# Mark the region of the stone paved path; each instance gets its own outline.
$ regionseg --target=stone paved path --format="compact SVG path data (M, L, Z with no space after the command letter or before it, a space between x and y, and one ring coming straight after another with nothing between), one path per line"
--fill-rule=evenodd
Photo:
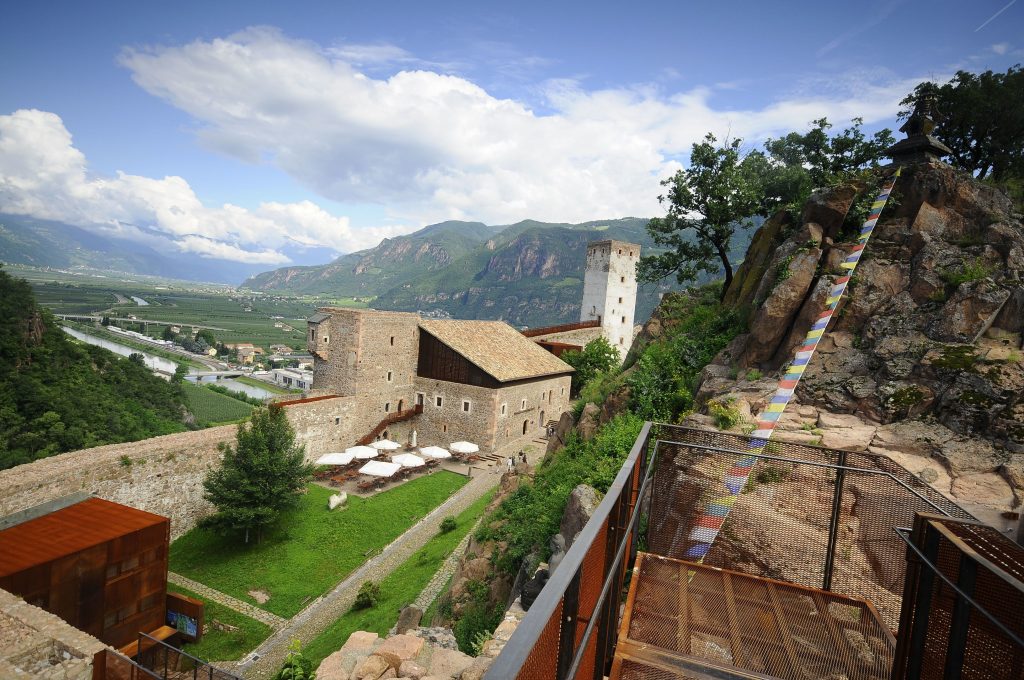
M481 517L462 539L414 601L413 605L424 611L431 605L446 585L455 572L459 560L465 551L474 533L482 520ZM429 621L420 625L429 625Z
M173 584L187 589L208 599L259 621L269 626L274 630L280 629L287 623L286 619L230 596L179 574L168 571L168 581Z
M235 671L247 678L262 679L270 677L279 670L292 640L297 639L304 645L308 643L341 616L350 610L360 585L366 581L380 582L438 533L441 520L450 515L457 515L499 483L501 475L497 472L487 469L473 469L471 480L455 494L382 550L380 554L368 560L328 593L315 600L275 632L253 652L258 658L243 664Z

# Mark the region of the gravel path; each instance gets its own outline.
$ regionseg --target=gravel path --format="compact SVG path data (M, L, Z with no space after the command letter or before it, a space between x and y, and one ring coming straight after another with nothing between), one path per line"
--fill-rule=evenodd
M168 581L173 584L190 590L208 599L263 623L275 630L282 628L288 621L284 618L237 599L179 574L168 571Z
M279 670L287 652L288 645L296 638L306 645L337 619L350 610L360 585L368 580L378 583L438 533L441 520L450 515L457 515L499 483L501 471L496 465L494 469L472 469L472 479L455 494L386 547L380 553L363 564L332 590L311 603L268 638L252 653L259 658L245 662L235 671L249 678L259 679L268 678Z

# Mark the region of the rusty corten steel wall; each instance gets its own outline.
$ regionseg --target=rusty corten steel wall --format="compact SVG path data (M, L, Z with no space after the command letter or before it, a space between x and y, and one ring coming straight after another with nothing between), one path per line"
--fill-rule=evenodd
M900 641L893 677L898 680L958 677L967 680L1020 680L1024 676L1024 588L1024 549L990 527L971 522L957 521L932 515L918 517L909 540L921 551L934 568L915 554L910 557L904 601ZM961 589L973 602L965 600L940 574ZM978 608L987 612L1018 640L1012 638Z
M135 640L140 631L152 631L164 624L166 615L165 600L170 523L168 519L99 499L91 499L0 532L0 552L7 552L5 573L0 578L0 587L62 618L70 624L115 647L123 646ZM2 544L14 542L28 547L14 555ZM73 535L78 539L64 539Z

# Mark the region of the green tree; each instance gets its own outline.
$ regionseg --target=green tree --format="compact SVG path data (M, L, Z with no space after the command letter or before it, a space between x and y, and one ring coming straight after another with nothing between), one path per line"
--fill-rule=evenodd
M169 326L164 326L162 333L162 339L168 341L175 341L177 338L177 334L173 332L172 327L168 325Z
M745 158L743 167L750 183L757 186L761 197L760 214L767 217L781 205L796 210L802 206L813 191L845 180L859 171L878 166L887 148L896 142L890 129L884 128L867 137L862 130L863 118L852 118L852 126L831 137L828 131L834 126L824 117L811 122L811 129L804 133L792 132L777 139L769 138L764 145L764 151L754 151Z
M176 367L175 372L171 379L171 383L180 384L184 382L186 376L188 375L189 369L188 365L183 363L178 363Z
M654 282L674 273L679 283L694 282L702 271L712 275L724 269L725 281L722 296L734 277L729 257L731 241L737 227L749 227L751 218L759 213L761 205L756 184L751 181L752 174L743 167L740 151L741 139L735 139L718 146L716 137L709 133L703 142L693 145L689 167L661 183L668 188L668 193L659 197L659 201L668 206L666 217L651 219L646 228L656 245L668 248L663 253L641 257L637 272L639 281Z
M988 70L979 75L959 70L950 81L940 86L927 82L919 84L901 103L906 108L898 113L901 118L908 117L917 103L924 98L933 97L937 124L933 134L951 149L953 163L982 179L990 177L997 182L1024 178L1024 72L1019 63L1001 74Z
M581 350L571 350L562 354L561 359L574 368L575 372L572 377L571 390L573 396L578 395L581 389L597 375L619 365L620 359L619 355L615 348L602 336L591 341Z
M208 347L216 347L216 339L212 331L208 329L202 329L197 332L195 337L197 341L202 339Z
M296 445L294 432L282 407L271 405L267 408L254 411L249 423L239 424L235 446L222 444L223 458L221 466L210 473L204 481L205 498L216 506L217 512L203 520L202 524L224 534L243 534L247 543L251 532L256 532L257 542L261 539L263 529L276 521L281 511L296 504L299 493L312 473L312 466L304 462L304 446Z

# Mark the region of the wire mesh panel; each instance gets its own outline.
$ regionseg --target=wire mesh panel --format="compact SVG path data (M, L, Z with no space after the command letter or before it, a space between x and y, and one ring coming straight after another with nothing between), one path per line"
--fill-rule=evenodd
M560 642L560 634L562 614L562 605L559 604L545 626L542 632L516 676L517 680L545 680L556 677Z
M912 545L903 609L903 629L893 678L960 678L983 680L1021 680L1024 676L1024 563L1024 550L991 527L934 516L921 516L916 522L913 534L905 539Z
M893 527L910 526L917 511L969 518L967 513L894 462L884 457L770 440L759 456L745 487L734 499L728 516L705 559L706 564L868 599L876 604L888 626L897 627L903 586L905 549ZM701 514L709 499L730 495L724 484L725 472L748 453L748 436L665 426L660 431L647 540L650 552L680 559L685 557L691 532L709 518Z
M666 665L675 659L677 668L688 668L692 675L695 666L711 677L763 677L805 680L828 678L888 680L895 641L870 603L858 599L692 563L641 553L638 557L616 656Z
M239 676L218 668L171 645L140 632L136 660L140 667L149 671L147 677L155 677L167 680L240 680Z

